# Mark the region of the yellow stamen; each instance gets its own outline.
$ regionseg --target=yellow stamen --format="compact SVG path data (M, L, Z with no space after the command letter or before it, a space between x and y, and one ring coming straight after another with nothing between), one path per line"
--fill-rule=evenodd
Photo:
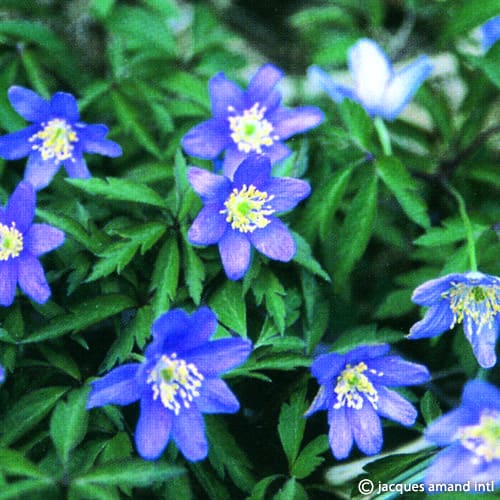
M500 459L500 413L496 411L490 411L486 410L481 415L479 423L475 425L460 427L457 433L457 437L465 448L474 453L477 457L478 461L483 460L487 462Z
M337 402L333 405L334 409L338 409L347 405L348 408L361 409L365 398L369 401L374 409L377 409L378 394L367 376L363 372L367 371L367 366L363 361L352 367L349 363L337 378L337 383L333 391L337 394ZM368 370L372 373L377 373L373 370Z
M40 151L43 160L55 159L57 161L62 161L72 158L74 146L71 144L78 141L77 135L71 126L63 119L55 118L46 123L42 123L43 129L32 136L29 141L34 143L31 149Z
M15 222L12 222L10 228L4 224L0 224L0 261L5 261L11 258L18 257L23 248L23 235L15 226Z

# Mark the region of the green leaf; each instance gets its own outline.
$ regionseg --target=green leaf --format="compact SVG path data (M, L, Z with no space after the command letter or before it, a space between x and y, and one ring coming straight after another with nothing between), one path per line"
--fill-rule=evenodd
M191 244L184 239L183 254L183 266L185 279L188 289L189 294L196 306L200 304L203 287L203 282L205 278L205 269L203 263L196 253Z
M54 318L49 321L47 325L42 327L24 340L25 344L59 337L68 333L82 330L122 311L126 309L134 307L135 303L130 297L118 294L110 294L90 299L70 308L71 312Z
M50 348L46 345L42 344L38 344L37 348L48 361L52 366L57 368L68 374L70 376L79 381L81 380L81 374L78 365L70 355L62 350L57 350Z
M294 238L296 244L297 250L293 260L306 269L312 273L317 275L329 282L331 281L329 276L326 271L324 271L318 261L313 257L311 248L308 242L298 234L293 231L290 231Z
M179 251L177 242L174 237L169 237L165 242L158 254L155 264L150 287L150 290L156 290L153 302L153 315L155 318L167 311L172 300L174 299L178 285L179 273Z
M276 325L280 333L284 335L285 325L285 312L286 314L284 299L286 293L284 288L280 282L272 272L267 269L261 268L259 275L254 281L252 285L252 290L255 296L257 305L260 305L265 298L266 309Z
M111 177L107 177L106 180L93 177L88 179L80 179L68 178L64 180L69 183L89 194L98 195L110 200L125 201L137 203L142 203L158 207L165 208L165 200L153 190L147 186L137 182L125 179Z
M404 289L402 290L397 290L390 292L376 310L375 317L379 319L393 318L402 316L408 313L414 309L415 305L412 303L411 298L413 290L411 289Z
M425 234L414 240L414 244L421 246L428 247L440 246L455 243L466 239L466 230L460 218L451 218L443 221L443 227L435 227L429 228ZM487 226L473 223L472 225L474 234L476 238L487 229Z
M44 478L45 474L19 451L7 449L0 449L0 473L9 476L24 476L34 478Z
M273 498L273 500L307 500L308 497L306 492L300 483L293 477L287 481L284 486Z
M22 397L6 412L1 421L0 428L2 431L0 438L0 446L7 446L14 442L38 424L50 411L55 404L69 388L64 387L49 387L36 390Z
M359 104L349 99L344 99L338 107L342 120L350 133L351 139L362 149L368 151L373 151L374 147L371 138L373 131L372 121L363 107Z
M175 155L174 169L175 185L176 189L175 193L176 197L176 210L177 218L180 222L185 220L188 214L192 205L196 201L197 197L188 180L188 168L185 157L183 156L182 151L178 149Z
M18 500L24 498L33 498L25 496L31 494L36 494L38 498L54 498L55 486L50 479L30 479L21 481L6 485L3 485L0 494L0 500ZM41 497L42 493L49 495L47 496ZM52 494L47 493L50 488Z
M226 281L223 285L218 288L211 297L209 301L210 306L216 314L220 322L245 337L247 336L246 317L246 306L242 291L242 283L233 281Z
M388 328L383 328L377 331L377 325L373 324L356 327L348 330L340 335L340 337L332 344L331 351L342 353L348 352L350 350L363 344L368 345L398 342L404 338L403 332L392 330Z
M251 495L245 500L265 500L269 497L266 494L268 487L276 480L281 477L278 473L267 477L261 480L256 484L252 490Z
M115 0L91 0L89 7L90 11L93 15L99 19L104 19L109 16L115 4Z
M190 73L179 71L173 73L161 82L161 84L165 89L190 99L205 107L208 111L210 107L210 101L208 97L207 86L206 82L200 80Z
M52 414L50 424L50 433L59 458L63 464L67 464L69 459L69 454L82 440L87 432L88 418L88 414L86 407L90 387L83 387L83 388L71 391L68 396L67 402L59 401Z
M439 403L433 393L427 390L420 401L420 409L423 417L427 425L440 416L442 412L441 411Z
M133 241L129 242L118 242L111 245L106 249L106 251L100 254L102 258L93 266L92 271L86 280L86 282L92 282L109 275L116 271L119 275L126 265L131 261L139 247L140 243L139 241Z
M330 449L328 438L326 435L320 435L315 438L306 445L300 453L292 467L291 474L298 479L302 479L310 475L318 467L323 463L325 459L319 455L321 455Z
M47 99L50 97L50 93L45 82L45 78L42 71L37 59L33 53L33 52L28 49L21 50L21 60L31 85L41 96Z
M393 193L400 204L403 210L412 221L424 228L430 228L430 220L427 211L427 207L425 202L422 197L418 194L417 185L399 159L393 156L378 158L375 163L378 174L387 186Z
M117 487L93 484L77 484L71 483L69 491L68 500L71 500L70 494L77 495L77 498L97 500L119 500L122 498L118 491Z
M224 484L220 482L217 478L211 471L207 464L202 462L190 463L189 466L194 475L205 491L210 500L229 500L232 498Z

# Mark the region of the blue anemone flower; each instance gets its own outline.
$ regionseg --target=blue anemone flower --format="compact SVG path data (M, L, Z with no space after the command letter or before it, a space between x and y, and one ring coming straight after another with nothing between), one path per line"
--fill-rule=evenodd
M25 119L33 123L24 129L0 137L0 157L9 160L13 160L28 156L28 160L24 179L32 184L37 191L48 185L62 163L70 177L79 178L89 178L90 174L82 153L96 153L111 157L116 157L122 154L121 146L105 137L109 129L103 124L88 124L81 122L76 99L70 93L56 92L48 102L31 90L18 86L11 86L8 92L8 97L14 109Z
M452 328L459 323L463 323L465 335L471 345L478 362L483 368L490 368L496 364L495 346L500 328L500 278L478 272L469 272L464 274L450 274L440 278L431 280L421 285L414 291L412 299L416 304L429 307L423 319L412 326L408 338L413 339L432 337Z
M23 181L18 185L5 206L0 208L0 305L5 306L11 305L15 296L16 287L18 283L23 292L36 302L44 304L52 293L45 278L44 271L38 259L41 255L58 247L64 242L64 233L58 229L46 224L32 224L35 213L36 195L32 185Z
M469 482L479 484L493 483L496 488L500 487L500 389L486 382L474 379L466 384L463 392L462 401L460 406L431 423L425 434L426 439L432 443L445 448L436 455L425 476L425 483L429 492L432 492L433 486L440 483L446 483L463 484Z
M480 34L483 51L486 52L500 39L500 15L499 15L491 19L481 26L480 30Z
M384 417L408 426L413 425L418 413L412 405L390 387L405 386L423 383L429 380L429 372L425 366L405 361L400 356L388 355L391 346L385 344L368 346L360 346L344 354L331 353L318 356L311 366L311 372L321 386L305 416L308 416L319 410L327 410L328 414L330 448L337 459L344 459L349 455L354 441L362 452L367 455L377 454L382 449L383 437L380 417Z
M153 340L145 350L145 362L126 364L115 368L101 379L93 382L87 405L88 409L109 404L128 405L140 399L140 414L135 434L135 443L140 456L148 460L155 460L161 455L171 437L185 457L191 461L203 460L207 455L208 448L202 413L236 413L239 408L239 402L220 376L224 373L245 361L252 349L250 341L240 338L227 338L209 341L217 326L217 317L208 307L202 307L190 315L179 309L172 310L159 317L152 325Z
M3 383L5 379L5 371L2 365L0 365L0 383Z
M291 152L283 141L296 134L301 133L320 124L324 117L322 112L316 107L309 106L292 109L285 108L280 105L281 95L274 87L283 76L283 71L269 63L260 68L250 81L248 88L245 92L233 82L227 79L221 72L209 80L209 90L212 108L212 118L192 128L182 139L182 145L187 154L204 159L214 160L224 151L223 169L225 176L232 177L237 167L248 154L255 153L259 154L264 153L268 155L273 163L287 157Z
M310 185L302 180L291 178L271 178L271 160L265 155L253 155L243 161L234 174L234 180L192 166L188 173L189 181L204 203L204 207L197 216L188 232L188 239L192 244L209 245L217 243L226 275L233 280L237 280L244 276L249 266L252 246L271 259L286 262L290 261L296 253L296 245L286 225L274 215L279 212L290 210L310 194Z
M428 56L421 56L414 62L397 71L394 70L390 61L385 53L377 43L369 39L362 39L349 49L348 55L350 71L354 81L354 88L350 89L335 82L328 73L316 66L310 67L308 73L311 79L317 80L323 89L335 102L340 103L345 97L354 100L363 106L369 115L373 117L377 116L389 120L394 120L403 110L422 83L430 74L433 68Z

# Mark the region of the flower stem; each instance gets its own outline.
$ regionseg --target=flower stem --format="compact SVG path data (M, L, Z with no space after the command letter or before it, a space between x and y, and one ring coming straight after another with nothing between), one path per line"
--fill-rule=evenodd
M392 149L390 137L389 133L386 126L384 122L380 116L376 116L373 123L381 144L385 156L392 156Z
M449 183L444 183L449 192L453 195L457 202L459 208L459 212L465 227L468 247L470 266L470 271L477 271L478 267L477 264L476 251L472 225L469 218L466 210L466 206L463 198L459 192Z

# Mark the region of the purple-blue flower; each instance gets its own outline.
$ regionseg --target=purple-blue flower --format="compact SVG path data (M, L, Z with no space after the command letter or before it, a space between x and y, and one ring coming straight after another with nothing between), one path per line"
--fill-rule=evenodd
M500 328L500 278L478 272L470 272L463 274L450 274L440 278L431 280L418 287L413 294L412 299L416 304L429 307L423 319L415 324L411 329L408 338L415 339L433 337L453 328L455 324L462 323L466 337L470 343L479 364L485 368L490 368L496 364L495 346Z
M87 405L88 409L109 404L128 405L140 399L140 414L135 434L135 443L140 456L148 460L155 460L160 456L171 437L186 458L192 462L206 458L208 450L202 413L236 413L239 408L239 402L220 376L224 373L245 361L252 349L250 341L240 338L227 338L209 341L217 326L217 317L208 307L202 307L190 315L179 309L172 310L159 317L152 325L153 340L146 350L144 362L123 365L114 369L101 379L93 382Z
M390 61L385 53L377 43L369 39L362 39L349 49L348 57L350 71L354 81L354 85L352 89L339 84L327 73L317 66L310 67L308 73L311 79L318 81L322 88L335 102L340 103L345 97L354 100L363 106L369 115L373 117L377 116L389 120L394 120L403 110L422 83L431 74L432 66L427 56L421 56L414 62L397 71L394 70Z
M46 281L44 271L38 259L41 255L58 247L64 242L64 233L58 229L46 224L32 224L35 212L36 195L32 185L23 181L18 185L5 206L0 208L0 305L5 306L10 306L14 300L17 283L23 292L36 302L45 303L51 294L50 288Z
M48 102L31 90L18 86L11 86L8 92L8 97L13 107L23 118L33 123L24 129L0 137L0 157L9 160L13 160L28 156L28 160L24 179L32 184L37 191L48 185L62 163L69 177L80 178L90 178L90 174L82 153L96 153L111 157L116 157L122 154L121 146L105 137L109 129L103 124L88 124L81 122L76 99L70 93L56 92Z
M287 157L291 152L283 141L296 134L301 133L320 124L323 119L323 114L318 108L309 106L292 109L285 108L280 105L281 95L274 87L283 76L282 70L270 64L266 64L260 68L250 81L248 89L244 91L220 72L209 81L209 90L212 108L212 118L192 128L182 139L182 145L187 154L204 159L214 160L224 151L223 169L225 176L232 177L237 167L248 154L255 153L268 155L273 163Z
M491 19L481 26L480 30L480 34L483 51L486 52L500 39L500 15L499 15Z
M5 379L5 373L4 369L2 365L0 365L0 383L3 383Z
M384 417L408 426L413 425L418 413L412 405L390 387L405 386L423 383L429 380L429 372L425 366L405 361L400 356L388 355L391 346L385 344L369 346L360 346L344 354L331 353L318 356L311 366L311 372L321 386L305 416L309 416L319 410L327 410L328 414L330 448L337 459L344 459L349 455L354 441L363 453L367 455L377 454L381 449L384 442L380 417Z
M425 482L428 492L432 492L435 485L440 483L463 484L468 482L485 485L492 482L495 488L500 487L500 389L484 381L474 380L467 383L464 389L461 405L430 424L425 434L426 439L432 443L445 448L438 453L426 473Z
M192 244L209 245L217 243L226 275L234 281L243 277L249 266L252 246L271 259L286 262L290 261L296 253L296 245L286 225L277 218L276 214L293 208L310 193L310 185L304 181L293 178L271 178L271 162L267 155L252 155L242 162L235 172L233 181L228 177L215 174L199 168L191 167L188 172L189 182L202 199L204 206L194 221L188 233L188 239Z

